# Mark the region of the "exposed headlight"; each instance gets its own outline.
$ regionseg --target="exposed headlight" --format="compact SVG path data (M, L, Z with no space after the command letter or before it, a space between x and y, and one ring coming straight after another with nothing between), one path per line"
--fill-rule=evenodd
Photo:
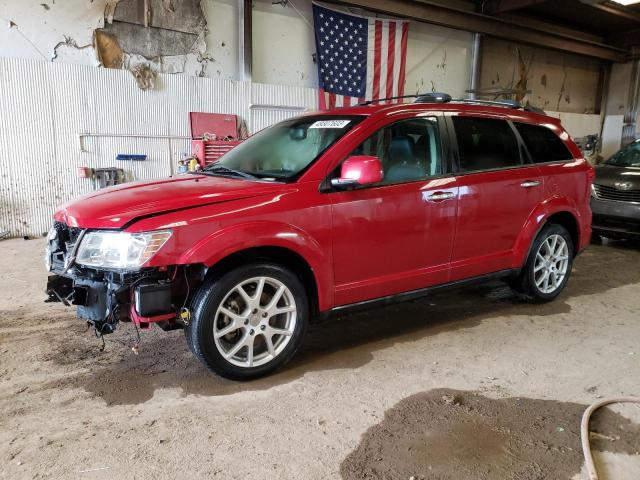
M155 255L171 236L171 230L136 233L102 231L86 232L77 251L75 262L82 265L93 267L128 269L134 269L142 266Z

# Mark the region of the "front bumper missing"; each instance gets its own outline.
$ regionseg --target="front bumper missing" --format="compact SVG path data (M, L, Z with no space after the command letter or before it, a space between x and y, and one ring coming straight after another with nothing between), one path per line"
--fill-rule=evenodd
M48 277L46 292L48 296L47 302L61 302L68 306L76 306L78 318L85 320L96 329L96 333L100 335L111 333L115 330L119 322L132 322L141 329L149 328L152 323L158 323L161 328L168 330L184 327L177 315L174 296L179 295L173 283L155 271L146 271L144 276L133 277L109 272L96 272L95 278L70 277L60 274L55 274ZM115 283L115 279L128 280L122 283Z

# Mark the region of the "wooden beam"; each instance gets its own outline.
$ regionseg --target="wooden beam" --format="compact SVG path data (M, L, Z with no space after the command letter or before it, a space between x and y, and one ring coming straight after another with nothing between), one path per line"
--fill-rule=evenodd
M484 5L482 13L489 14L498 14L517 10L538 4L547 2L549 0L491 0Z
M393 0L377 0L373 2L366 0L325 0L329 2L424 22L475 33L481 33L515 42L529 44L571 53L617 62L624 62L629 54L627 50L558 33L553 33L539 30L524 24L512 23L499 18L458 9L451 7L425 1Z

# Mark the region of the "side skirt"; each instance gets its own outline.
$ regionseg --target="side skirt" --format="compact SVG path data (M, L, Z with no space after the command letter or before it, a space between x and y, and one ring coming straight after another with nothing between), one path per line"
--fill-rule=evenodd
M457 289L484 283L492 280L510 278L517 276L520 269L507 269L500 271L447 283L421 289L409 291L346 305L339 306L319 314L319 320L324 320L358 312L402 302L415 300L426 296L444 291Z

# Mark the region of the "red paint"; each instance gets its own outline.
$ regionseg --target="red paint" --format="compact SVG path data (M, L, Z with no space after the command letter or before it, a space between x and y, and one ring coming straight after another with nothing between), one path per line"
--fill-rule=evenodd
M158 315L151 317L146 317L140 316L136 310L135 306L131 303L130 312L130 318L135 324L141 328L149 328L149 325L152 323L171 320L175 319L177 315L175 312L171 313Z
M350 157L343 162L341 168L341 178L355 180L361 185L377 183L383 180L383 168L379 159L374 156L359 155Z
M560 212L571 215L578 228L578 249L583 249L589 242L591 220L589 193L592 171L557 119L520 110L457 103L360 106L342 109L325 114L363 115L367 117L330 148L293 183L269 183L196 175L185 175L170 179L126 184L98 191L64 205L54 214L57 220L79 227L121 229L131 232L171 228L172 238L146 266L165 267L170 265L199 263L211 266L233 253L249 248L265 246L281 247L296 253L310 266L316 281L319 307L323 312L333 307L523 265L533 238L549 216ZM574 156L571 161L460 175L454 173L438 178L352 190L326 192L322 188L329 173L334 171L353 149L381 126L420 114L444 118L448 115L491 115L522 122L544 124L558 133ZM451 193L453 198L435 201L429 199L434 193ZM524 181L541 181L540 185L529 189L520 187Z

